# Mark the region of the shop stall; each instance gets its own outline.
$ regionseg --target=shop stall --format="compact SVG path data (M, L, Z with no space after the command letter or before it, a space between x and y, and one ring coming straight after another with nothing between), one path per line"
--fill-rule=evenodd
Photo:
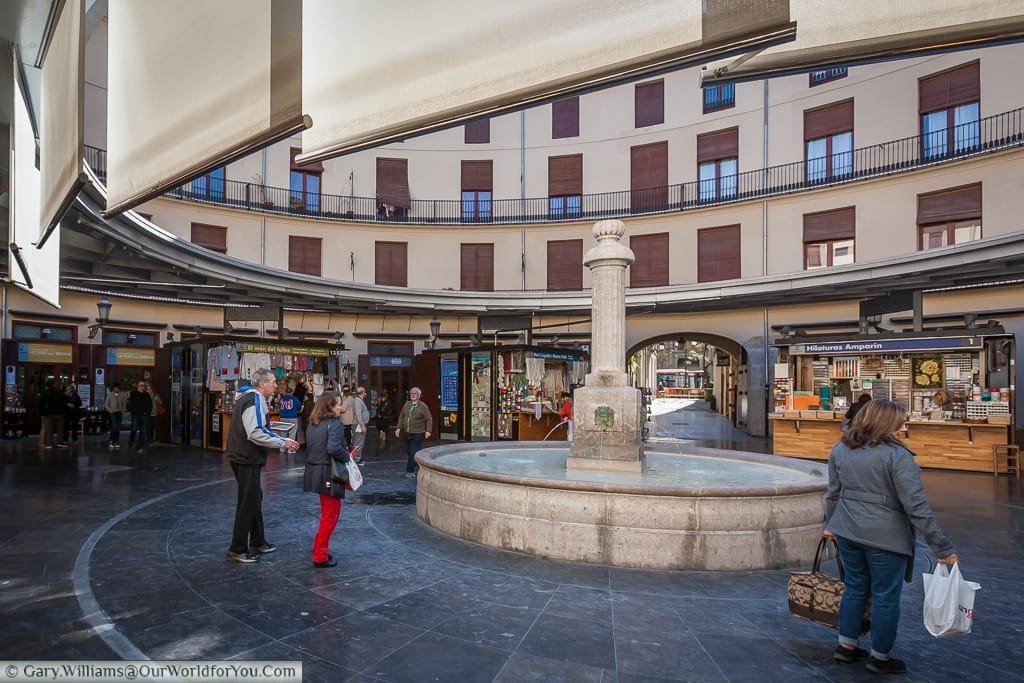
M278 380L277 392L268 400L271 420L276 420L278 402L284 393L291 393L300 382L304 383L313 399L319 396L331 382L340 385L354 382L354 367L342 362L341 351L335 346L316 343L219 338L208 340L194 340L172 344L171 371L172 432L178 441L220 450L226 448L237 390L246 385L257 368L268 368L273 370Z
M472 347L424 352L424 356L433 357L436 362L427 370L439 376L438 433L442 440L489 441L494 440L567 440L567 427L558 415L563 393L583 384L588 368L588 354L583 350L523 345Z
M992 472L993 446L1009 444L1014 432L1013 399L1014 336L979 334L971 335L869 337L844 341L804 341L779 346L779 361L776 365L772 390L773 410L770 416L774 454L826 459L833 445L839 440L845 411L862 395L893 400L907 407L908 419L901 437L917 455L917 462L923 467Z

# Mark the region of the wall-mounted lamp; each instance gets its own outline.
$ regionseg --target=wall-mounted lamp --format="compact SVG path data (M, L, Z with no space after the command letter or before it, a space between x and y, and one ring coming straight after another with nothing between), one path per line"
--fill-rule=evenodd
M342 338L344 337L344 333L340 331L336 331L334 334L333 340L335 344L341 344L342 342Z
M112 305L110 301L104 298L97 302L98 315L96 320L100 325L104 325L109 322Z
M437 338L441 327L441 321L435 317L430 321L429 325L430 333L433 338Z
M557 335L552 335L550 341L551 344L553 345L557 344L559 340L559 336Z
M169 342L174 342L175 340L175 336L173 332L167 332L166 335L166 341Z
M229 321L225 321L223 331L225 336L231 335L234 330L233 325Z
M290 336L290 330L287 328L281 327L278 332L278 336L280 340L288 340Z

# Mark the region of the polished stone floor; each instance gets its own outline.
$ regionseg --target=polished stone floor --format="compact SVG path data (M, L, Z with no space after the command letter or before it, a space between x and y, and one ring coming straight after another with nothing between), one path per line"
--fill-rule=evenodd
M0 659L238 659L301 660L306 681L582 681L634 683L657 681L861 681L875 679L860 666L832 662L833 632L787 615L784 571L726 573L641 571L556 562L488 549L441 535L417 521L414 509L415 481L402 478L403 458L396 448L368 449L365 487L347 501L331 546L339 566L319 571L311 566L310 544L319 511L315 496L301 493L301 454L292 460L273 457L265 475L265 513L269 539L281 547L252 566L225 563L236 487L222 455L164 445L141 457L91 442L68 451L41 451L26 441L0 443ZM1024 558L1024 497L1019 484L1006 476L928 471L924 483L941 523L957 544L966 576L981 583L974 634L956 639L935 640L922 628L920 576L905 590L903 620L895 654L909 661L908 681L1024 681L1024 592L1016 573ZM699 441L747 439L698 404L663 407L664 437Z

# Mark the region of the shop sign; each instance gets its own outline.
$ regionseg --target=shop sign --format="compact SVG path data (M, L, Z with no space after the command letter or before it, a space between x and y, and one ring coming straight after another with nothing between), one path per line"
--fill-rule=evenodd
M106 350L106 365L135 366L151 366L155 364L155 349L127 347L108 347Z
M973 349L981 348L981 337L948 337L946 338L867 340L796 344L789 347L790 353L796 355L816 354L821 355L853 353L857 354L952 350Z
M72 364L72 345L66 344L28 343L18 343L18 362L61 364Z
M263 353L296 356L328 357L331 354L330 349L322 347L309 347L277 344L245 342L235 344L237 352Z
M412 357L406 356L370 356L370 367L412 367Z
M580 360L582 358L582 354L574 353L547 351L529 351L528 353L529 357L557 360L572 361Z

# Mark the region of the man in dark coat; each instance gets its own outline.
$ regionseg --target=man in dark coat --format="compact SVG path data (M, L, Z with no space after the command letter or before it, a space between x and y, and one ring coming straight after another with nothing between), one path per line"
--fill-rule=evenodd
M39 408L41 419L40 444L47 449L52 449L54 439L58 448L67 448L66 444L63 440L65 408L64 393L60 390L60 379L52 379L40 395Z
M242 388L235 399L231 425L228 433L227 454L239 488L231 543L226 558L229 562L250 563L257 562L260 554L272 553L278 547L266 541L262 510L261 474L271 448L277 450L281 448L296 450L299 444L292 439L279 436L270 431L266 399L275 393L277 381L273 371L262 367L254 373L249 387Z
M146 382L139 381L134 390L130 392L127 403L128 410L131 416L131 428L129 438L129 448L136 444L136 453L145 453L147 444L149 440L148 427L150 420L150 415L153 409L153 403L151 395L146 391Z

